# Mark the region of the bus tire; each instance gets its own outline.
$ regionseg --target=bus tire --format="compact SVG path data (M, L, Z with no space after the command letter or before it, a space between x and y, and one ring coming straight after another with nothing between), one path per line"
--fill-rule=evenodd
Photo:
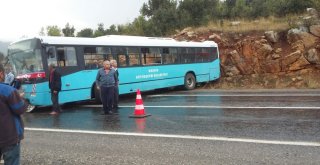
M102 103L101 99L100 90L100 88L99 90L95 84L94 88L95 102L100 104L101 103Z
M187 74L186 75L184 81L184 88L187 90L191 90L195 88L196 84L196 80L194 74L190 73L189 73Z

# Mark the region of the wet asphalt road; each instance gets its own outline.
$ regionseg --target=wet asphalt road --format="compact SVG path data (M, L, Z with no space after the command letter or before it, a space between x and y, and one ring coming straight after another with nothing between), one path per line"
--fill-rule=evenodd
M197 137L216 137L275 141L306 142L320 144L320 90L249 90L229 91L215 90L209 91L200 90L178 91L148 92L142 94L146 113L153 115L143 119L134 119L127 117L133 114L135 103L135 95L121 96L119 115L107 116L101 116L101 105L90 102L84 102L66 105L62 114L58 116L50 116L48 108L42 108L23 116L27 128L26 133L26 138L23 143L23 164L30 164L159 164L302 164L320 164L319 152L319 146L312 146L261 144L253 142L229 142L225 140L201 140ZM119 133L137 133L163 135L178 135L182 138L154 137L141 137L126 135L109 135L62 132L33 131L28 128L60 129L65 130L78 130ZM59 160L53 156L56 151L62 154ZM185 136L193 136L197 139L186 139Z

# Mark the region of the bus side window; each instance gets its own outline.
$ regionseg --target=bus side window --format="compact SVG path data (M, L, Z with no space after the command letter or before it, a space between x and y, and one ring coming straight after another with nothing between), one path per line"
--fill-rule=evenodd
M172 64L179 63L178 59L177 48L163 48L162 55L163 60L163 64Z
M160 49L158 48L141 48L142 56L142 61L143 65L157 65L162 64L162 54L160 53Z
M218 49L219 48L215 47L211 49L212 54L211 52L210 57L211 57L210 60L212 61L217 59L218 57Z
M129 66L135 66L140 65L139 49L136 47L130 47L127 49L129 61Z
M55 47L51 46L47 47L46 46L47 57L48 65L53 64L56 66L57 66L57 60L56 51Z
M128 66L128 62L126 61L128 61L127 56L127 49L124 47L116 47L112 48L112 54L114 54L116 58L117 60L118 58L118 67L124 67Z
M58 59L58 63L60 67L73 66L77 66L77 61L75 48L73 47L57 47L57 53Z

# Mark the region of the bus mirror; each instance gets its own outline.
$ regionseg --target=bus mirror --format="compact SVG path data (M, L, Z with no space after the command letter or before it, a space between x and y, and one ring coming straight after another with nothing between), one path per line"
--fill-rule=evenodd
M54 52L54 50L51 46L49 49L48 47L47 54L49 58L54 58L55 57Z

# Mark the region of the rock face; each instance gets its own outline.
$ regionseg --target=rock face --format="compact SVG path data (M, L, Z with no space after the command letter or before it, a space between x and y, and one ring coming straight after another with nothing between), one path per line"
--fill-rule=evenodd
M210 32L198 34L192 31L192 33L185 30L175 36L181 40L187 40L191 38L194 41L203 41L208 40L215 41L219 46L222 78L225 76L228 83L232 82L236 82L236 78L240 76L247 76L256 75L253 77L257 77L265 75L282 76L288 75L295 73L304 74L313 71L320 72L320 24L307 26L306 28L310 30L292 29L282 32L266 31L268 32L258 32L246 34L224 33ZM304 85L311 82L299 82L302 81L308 81L300 76L296 77L290 78L291 83L288 85ZM314 18L318 18L318 14L311 17ZM196 36L201 39L195 39L194 36ZM277 81L277 84L282 83L281 81ZM314 10L308 9L311 10L314 14ZM302 72L306 70L309 72ZM269 84L264 82L263 84Z

